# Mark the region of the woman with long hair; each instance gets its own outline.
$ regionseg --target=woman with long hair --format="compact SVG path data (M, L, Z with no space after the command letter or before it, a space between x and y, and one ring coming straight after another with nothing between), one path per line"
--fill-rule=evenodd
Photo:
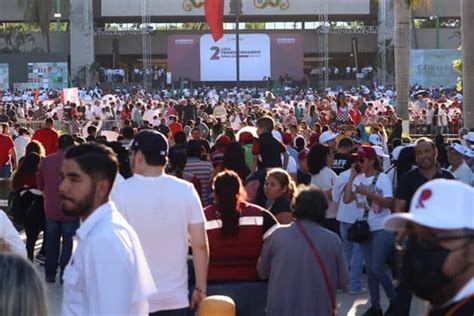
M19 256L0 252L0 315L10 315L27 316L31 315L40 316L48 316L47 298L45 288L40 276L32 264L26 260Z
M350 124L349 107L344 93L341 92L337 95L336 104L335 121L331 129L332 130L336 132L342 132L345 125L346 125Z
M291 208L291 201L293 198L295 191L295 184L287 171L279 168L275 168L268 171L264 185L264 192L266 197L271 203L269 210L277 219L280 224L288 224L292 222L293 218L293 214Z
M213 191L214 203L204 209L207 221L206 226L210 251L207 295L225 295L230 297L235 301L237 308L237 315L264 315L266 291L266 284L259 279L256 268L258 259L261 251L265 234L268 229L277 224L277 220L266 210L256 205L246 202L244 190L239 175L233 171L227 170L217 174L213 182Z
M315 185L321 189L326 195L328 202L327 219L323 222L323 226L339 235L339 227L337 219L336 221L337 204L332 201L332 189L337 178L337 175L331 168L334 162L334 156L330 148L330 147L320 144L315 144L310 150L308 154L307 161L309 171L312 176L311 179L311 184Z
M43 231L45 226L45 216L42 193L38 189L36 180L36 176L40 162L42 158L38 153L31 152L23 158L17 170L12 177L12 189L18 193L20 197L19 199L20 207L17 209L21 210L21 214L19 214L19 219L24 225L27 238L26 243L28 258L33 262L36 242L41 231Z
M357 162L352 165L349 181L344 190L343 201L347 204L356 201L357 208L364 212L364 217L369 225L370 235L367 240L360 242L361 252L367 268L369 293L371 304L371 308L363 315L382 315L380 300L379 286L382 286L390 302L390 306L387 312L392 312L394 308L395 290L391 279L386 270L386 264L392 253L394 238L393 234L383 229L383 222L386 217L390 215L393 202L393 193L391 181L387 175L382 172L382 167L380 162L373 147L366 145L361 145L355 155Z
M244 184L246 179L250 173L250 169L247 166L245 160L245 153L242 147L239 142L230 142L226 147L224 152L223 161L223 165L224 169L231 170L237 173Z

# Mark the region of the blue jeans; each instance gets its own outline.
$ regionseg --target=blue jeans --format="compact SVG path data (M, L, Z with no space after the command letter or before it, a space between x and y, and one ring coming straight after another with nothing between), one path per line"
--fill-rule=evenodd
M207 290L207 296L216 295L222 295L230 297L234 300L237 311L236 316L265 316L265 311L267 292L267 282L236 282L234 283L225 283L208 285Z
M369 240L360 244L362 256L366 264L368 279L368 284L371 304L375 308L380 308L380 298L379 285L383 285L382 286L391 304L394 303L395 293L394 287L392 281L387 272L386 267L388 259L392 254L394 238L393 234L384 230L372 231Z
M55 278L57 272L58 264L59 264L61 275L70 258L71 257L73 242L72 238L79 226L79 220L71 222L64 222L56 221L46 218L46 239L45 270L46 278ZM62 239L62 245L61 242L61 237Z
M349 289L351 291L358 291L362 289L361 277L363 266L362 256L360 246L359 244L348 240L347 237L347 232L349 228L352 224L341 222L339 222L339 228L343 246L345 256L347 264L350 270L349 275L350 282Z
M1 167L0 168L0 178L10 178L12 173L12 168L11 164L6 164Z

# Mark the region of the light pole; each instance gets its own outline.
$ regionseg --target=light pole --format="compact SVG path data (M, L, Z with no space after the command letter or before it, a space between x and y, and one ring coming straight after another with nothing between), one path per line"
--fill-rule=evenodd
M241 0L231 0L230 5L230 15L235 14L236 20L235 19L236 27L236 76L237 88L240 88L240 30L239 26L240 18L240 14L242 14L242 5Z
M56 19L56 28L57 46L57 50L59 54L61 51L61 42L60 27L61 17L62 17L60 4L60 0L56 0L56 13L55 11L54 16Z

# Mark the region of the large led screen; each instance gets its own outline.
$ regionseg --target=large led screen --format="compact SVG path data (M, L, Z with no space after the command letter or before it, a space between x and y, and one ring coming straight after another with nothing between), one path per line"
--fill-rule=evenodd
M205 35L173 35L168 38L168 68L175 80L187 78L196 81L236 81L236 34L226 34L219 41L215 42L210 35ZM281 75L287 74L295 80L303 80L303 44L301 35L297 34L240 34L240 80L245 81L260 81L265 77L276 79Z
M213 40L211 35L207 34L200 37L200 63L201 67L200 76L200 81L230 81L236 79L236 34L224 35L217 43ZM257 81L263 78L271 75L270 57L270 37L266 34L242 34L239 39L240 45L240 79L243 81Z

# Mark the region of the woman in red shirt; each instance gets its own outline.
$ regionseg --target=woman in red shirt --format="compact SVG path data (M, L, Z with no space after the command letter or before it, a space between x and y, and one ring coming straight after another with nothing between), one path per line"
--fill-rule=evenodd
M207 219L206 228L209 241L210 255L207 295L225 295L230 297L236 302L237 310L237 315L264 315L264 311L266 296L266 283L260 280L257 274L256 267L261 251L266 231L278 223L276 219L266 210L258 206L244 201L244 189L238 175L232 171L223 171L216 176L213 183L214 204L206 207L204 211Z

